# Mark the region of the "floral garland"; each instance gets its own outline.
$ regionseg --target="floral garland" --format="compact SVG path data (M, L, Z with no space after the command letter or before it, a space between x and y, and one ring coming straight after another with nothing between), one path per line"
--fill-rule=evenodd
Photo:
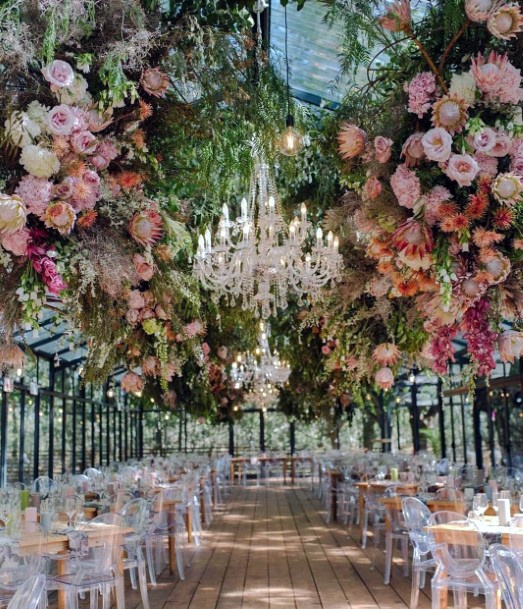
M150 41L155 31L144 29L139 1L120 6L127 33L132 29L128 15L134 15L139 23L130 38L148 42L139 54L131 43L127 49L118 47L119 59L94 70L95 54L78 54L67 51L57 57L60 48L80 47L84 32L92 33L94 3L76 0L66 6L79 11L76 27L61 33L63 40L54 40L53 59L37 68L35 57L29 67L22 68L13 60L14 48L0 49L0 61L9 77L9 100L2 141L5 154L0 185L1 280L5 297L1 310L4 333L0 359L5 368L20 362L20 351L11 343L14 328L37 329L46 309L69 322L71 327L90 348L84 375L87 381L102 381L111 373L116 363L123 360L129 369L121 381L126 392L141 392L147 380L158 381L164 392L187 358L198 352L206 326L199 319L197 288L177 269L177 255L191 242L183 226L170 217L168 202L151 195L151 181L162 174L157 158L149 153L147 145L147 122L170 87L169 77L158 66L149 64ZM40 16L47 24L46 37L56 15L44 2L40 8ZM14 6L12 24L20 20ZM78 27L84 18L86 28Z
M338 136L339 152L349 169L349 179L359 196L359 204L352 208L351 222L368 257L375 260L378 274L369 278L363 303L353 311L357 315L376 306L369 304L387 296L392 307L403 312L401 325L390 311L367 331L367 344L358 352L350 352L349 345L361 344L334 314L324 328L325 352L337 370L348 360L357 378L372 378L380 388L392 388L397 367L401 364L429 367L438 374L445 374L454 356L453 340L459 333L466 339L472 374L489 376L494 369L496 345L503 361L513 362L523 354L523 333L516 329L502 331L503 319L520 325L523 318L523 137L521 73L499 49L523 31L523 17L518 3L466 0L463 24L437 61L413 32L410 2L399 0L389 5L379 22L383 30L398 34L416 45L427 67L403 86L406 99L403 118L411 131L402 142L377 133L372 137L355 124L344 122ZM495 50L478 53L467 63L464 59L462 72L445 70L446 61L458 39L470 25L485 25L495 40ZM403 352L399 334L411 331L408 325L417 324L416 348Z

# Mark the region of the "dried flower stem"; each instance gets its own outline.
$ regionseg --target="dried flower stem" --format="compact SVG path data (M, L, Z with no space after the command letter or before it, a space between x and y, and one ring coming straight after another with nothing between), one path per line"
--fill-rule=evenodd
M414 35L412 31L406 32L410 38L416 45L432 71L435 75L441 88L444 93L448 93L448 88L442 76L440 71L436 65L428 52L426 48Z
M459 39L464 33L471 23L470 19L466 18L461 28L456 33L451 40L447 46L443 54L439 63L439 72L442 73L447 59L452 49L455 45Z

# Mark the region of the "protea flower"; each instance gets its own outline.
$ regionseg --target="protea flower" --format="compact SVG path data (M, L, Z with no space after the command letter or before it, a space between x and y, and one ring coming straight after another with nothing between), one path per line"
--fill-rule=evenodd
M379 19L380 25L385 29L392 32L409 31L411 27L411 15L410 0L398 0L391 4L387 5L385 14Z
M344 123L342 126L338 135L338 149L341 157L345 160L357 157L364 152L366 146L367 138L366 133L355 125L347 123Z
M485 272L480 274L481 278L487 280L492 285L498 284L506 280L510 272L511 268L510 260L497 251L491 248L481 251L479 258L484 268Z
M510 330L500 333L498 339L498 347L501 361L506 362L515 363L515 358L523 357L523 332L519 331Z
M394 375L392 371L389 367L382 367L376 372L375 377L375 381L378 386L382 389L387 390L393 386L394 382Z
M477 85L480 90L487 93L496 91L503 77L508 64L508 56L498 54L493 50L486 59L480 54L476 57L472 59L471 66L471 70Z
M375 348L373 352L373 359L379 364L383 366L388 366L396 364L400 357L400 351L396 345L392 343L384 342L386 343L382 343Z
M152 245L161 238L163 233L162 220L160 214L153 210L145 210L147 211L138 212L132 217L129 227L129 232L131 236L136 242L145 247Z
M510 207L516 205L523 197L523 182L521 177L511 173L504 173L498 175L492 183L491 188L491 192L497 201Z
M430 260L429 254L432 251L434 242L432 233L428 227L423 223L419 222L413 218L409 218L408 220L398 227L391 237L391 241L403 261L411 268L418 270L425 267Z
M9 368L18 369L23 368L26 358L25 354L19 346L15 344L4 344L0 346L0 368L5 369Z
M457 133L461 132L466 124L467 119L466 102L461 98L454 94L450 94L441 98L433 104L432 113L432 122L435 127L440 127L445 129L451 134Z
M150 355L151 356L147 356L142 360L141 365L142 372L146 375L151 376L158 376L160 369L160 362L158 358L154 356Z
M25 226L27 211L22 199L17 195L8 195L0 193L0 234L5 235L13 234Z
M121 379L121 387L124 392L129 393L137 393L143 390L144 382L142 378L137 374L129 370Z
M490 12L496 3L495 0L465 0L465 10L468 17L471 21L476 22L483 22L487 21Z
M519 5L514 3L499 6L499 7L492 11L488 18L487 27L490 33L497 38L507 40L515 36L522 31L523 25L523 17Z
M140 80L140 84L147 93L156 97L164 97L167 90L170 84L169 77L157 67L153 68L149 68L142 73Z
M73 207L68 203L61 201L52 201L47 207L42 218L44 221L46 227L56 229L61 235L66 235L70 233L75 224L76 216Z

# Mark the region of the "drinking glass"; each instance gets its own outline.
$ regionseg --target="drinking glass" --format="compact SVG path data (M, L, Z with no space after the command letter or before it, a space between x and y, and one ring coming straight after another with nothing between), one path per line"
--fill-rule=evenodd
M495 491L493 491L492 494L492 506L497 516L498 512L498 501L500 497L500 496L499 492Z
M66 497L64 500L64 511L67 516L67 527L74 527L74 517L77 511L77 498L74 496L70 497Z
M473 505L473 510L480 514L480 520L482 520L484 516L484 513L488 507L488 499L486 493L478 493L474 496Z

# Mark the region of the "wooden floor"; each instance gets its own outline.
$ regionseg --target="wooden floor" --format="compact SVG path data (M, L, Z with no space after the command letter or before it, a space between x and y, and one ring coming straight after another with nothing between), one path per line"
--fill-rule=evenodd
M411 581L403 576L398 566L394 567L390 586L383 585L383 551L377 551L376 569L372 569L371 557L374 550L362 551L356 540L348 538L346 529L337 524L326 526L319 505L307 488L275 487L235 488L224 506L216 513L211 527L202 546L187 553L190 564L183 582L165 572L159 579L158 586L149 592L151 609L341 609L349 608L368 609L408 608ZM126 586L126 609L141 607L139 594ZM429 597L421 592L418 609L430 609Z

